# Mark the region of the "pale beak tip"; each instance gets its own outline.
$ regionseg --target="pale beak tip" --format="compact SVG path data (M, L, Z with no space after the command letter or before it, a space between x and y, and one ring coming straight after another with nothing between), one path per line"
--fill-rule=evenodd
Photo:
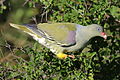
M104 35L103 38L106 39L107 39L107 35Z
M107 35L103 32L101 34L104 39L107 39Z

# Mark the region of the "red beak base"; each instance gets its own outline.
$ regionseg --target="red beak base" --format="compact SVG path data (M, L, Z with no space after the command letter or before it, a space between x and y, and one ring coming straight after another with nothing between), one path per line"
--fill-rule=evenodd
M101 34L104 39L107 39L107 35L103 32Z

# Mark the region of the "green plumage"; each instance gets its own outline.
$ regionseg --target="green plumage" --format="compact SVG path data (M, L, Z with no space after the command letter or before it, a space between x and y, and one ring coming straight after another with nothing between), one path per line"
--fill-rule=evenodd
M100 36L104 38L106 38L107 37L103 31L102 27L96 24L89 25L87 26L83 26L78 24L72 23L41 23L37 25L29 25L31 24L22 25L14 24L10 23L11 26L16 28L22 30L32 36L33 36L33 38L41 44L48 48L58 57L64 59L62 58L70 57L74 58L74 56L69 55L62 53L65 51L71 52L72 51L76 51L76 50L84 48L86 44L91 38L96 36Z
M69 44L69 42L67 42L67 36L68 36L70 31L76 31L76 24L74 23L40 23L42 24L38 24L38 29L40 29L44 31L48 34L50 35L48 36L50 36L58 42L64 44Z

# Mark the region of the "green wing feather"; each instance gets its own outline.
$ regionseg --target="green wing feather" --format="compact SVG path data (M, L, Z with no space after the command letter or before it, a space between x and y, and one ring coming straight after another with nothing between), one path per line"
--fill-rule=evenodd
M42 23L37 25L38 29L42 30L46 33L57 42L65 45L70 45L70 44L67 40L68 36L70 31L76 31L76 24L74 23Z

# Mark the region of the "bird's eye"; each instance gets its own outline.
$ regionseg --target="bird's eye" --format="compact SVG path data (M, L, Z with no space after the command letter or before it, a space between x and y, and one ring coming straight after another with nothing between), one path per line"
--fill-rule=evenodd
M100 31L101 31L100 27L98 27L97 30Z

